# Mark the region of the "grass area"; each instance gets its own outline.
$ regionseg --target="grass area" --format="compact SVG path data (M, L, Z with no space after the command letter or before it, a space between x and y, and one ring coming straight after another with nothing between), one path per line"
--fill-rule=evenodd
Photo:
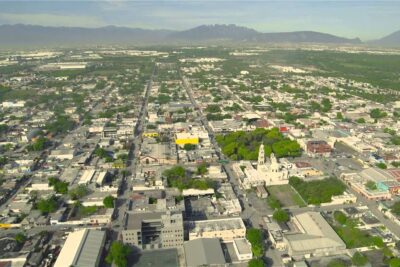
M267 187L267 190L272 197L278 200L280 204L284 207L297 206L301 207L305 207L307 205L306 204L298 193L293 189L291 185L287 184L285 185L276 185Z
M341 195L345 191L346 187L341 181L335 178L326 178L321 180L305 181L297 177L290 177L289 183L302 197L308 204L318 205L322 203L327 203L331 202L332 195L333 196Z

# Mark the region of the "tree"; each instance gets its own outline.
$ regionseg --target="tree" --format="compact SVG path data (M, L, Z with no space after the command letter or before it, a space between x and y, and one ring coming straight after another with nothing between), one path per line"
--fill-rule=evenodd
M394 203L391 208L391 212L396 215L399 216L400 216L400 201L398 201ZM400 247L400 242L399 244L399 249Z
M352 260L353 265L358 266L363 266L367 264L368 262L368 261L367 257L362 254L363 253L357 252L353 255Z
M251 259L248 263L248 267L264 267L264 263L262 259Z
M360 118L356 119L356 122L360 124L362 124L366 123L365 119L363 118Z
M15 241L19 244L23 244L26 240L27 238L24 233L21 232L19 233L15 236Z
M195 172L199 175L203 176L208 172L207 168L207 164L205 163L203 163L198 166L197 167L197 172Z
M263 238L263 234L261 230L259 229L253 228L251 228L246 231L246 239L251 243L253 255L256 257L261 257L264 253Z
M46 199L40 199L37 203L37 208L42 214L46 214L51 213L56 211L58 207L58 202L55 196L51 196L50 198Z
M109 195L110 196L106 196L103 200L104 207L109 208L114 208L114 202L115 198L113 196Z
M281 208L281 204L278 199L277 199L271 195L271 196L268 197L267 202L270 207L270 208L275 209L279 209Z
M343 120L344 118L342 113L341 112L337 112L336 117L338 120Z
M127 258L129 254L130 254L132 250L131 249L128 245L124 245L121 241L114 241L111 246L107 256L106 257L106 262L110 264L114 264L118 267L126 267L128 262Z
M365 186L370 190L376 190L377 188L377 186L375 182L371 180L370 180L366 182Z
M281 223L289 221L289 217L288 213L284 210L280 209L277 209L273 214L273 219L279 223Z
M381 163L377 163L376 166L381 169L387 169L387 165L385 163L379 162Z
M188 151L195 150L196 149L196 145L194 144L185 144L184 146L184 150Z
M389 265L391 267L400 267L400 258L392 258L391 260L390 258Z
M28 151L41 151L46 148L48 141L48 139L41 136L42 137L38 137L35 142L27 147Z
M387 113L386 112L382 112L379 108L375 108L370 111L370 117L374 119L379 119L387 116Z
M90 192L90 190L84 185L79 185L74 188L70 190L69 194L72 199L75 200L79 199L89 194Z
M68 193L68 182L64 182L59 180L58 178L52 177L50 178L49 179L49 185L52 186L53 186L55 192L63 195Z

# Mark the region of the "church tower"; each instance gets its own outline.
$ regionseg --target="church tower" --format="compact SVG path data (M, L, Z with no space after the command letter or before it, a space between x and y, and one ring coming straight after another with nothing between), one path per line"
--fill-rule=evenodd
M259 148L258 162L258 166L256 167L260 167L264 165L265 163L265 155L264 146L262 143Z

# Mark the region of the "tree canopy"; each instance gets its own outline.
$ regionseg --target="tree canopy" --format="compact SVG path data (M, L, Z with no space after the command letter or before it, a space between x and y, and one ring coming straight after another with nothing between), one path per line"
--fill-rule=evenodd
M263 239L263 234L261 230L260 229L252 228L251 228L246 231L246 238L250 243L252 247L252 251L254 256L256 257L260 257L262 256L264 252Z
M281 223L289 221L289 216L287 212L285 210L281 209L277 209L273 214L273 219L278 222Z
M61 194L67 194L68 192L68 182L64 182L55 177L51 177L50 179L49 177L49 185L52 186L53 186L55 192Z
M284 157L291 156L293 157L302 155L300 146L297 142L285 137L279 132L278 128L275 128L268 130L260 128L250 132L238 131L223 135L219 135L215 138L221 147L224 154L233 160L257 160L260 146L263 143L266 156L268 156L273 152L278 157Z
M114 208L114 202L115 198L113 196L109 195L110 196L106 196L103 200L104 207L109 208Z
M42 214L46 214L51 213L56 211L58 207L58 202L56 197L54 196L49 197L51 198L45 199L40 199L37 203L37 208Z
M166 170L163 172L163 176L166 177L167 181L169 187L173 187L177 188L182 191L184 189L195 188L193 189L205 190L211 188L215 188L215 181L213 181L209 179L198 179L192 178L190 173L187 171L181 166L176 166Z
M128 263L127 256L131 253L131 249L128 245L124 245L121 241L114 241L111 246L107 256L106 257L106 262L110 264L114 264L118 267L126 267Z

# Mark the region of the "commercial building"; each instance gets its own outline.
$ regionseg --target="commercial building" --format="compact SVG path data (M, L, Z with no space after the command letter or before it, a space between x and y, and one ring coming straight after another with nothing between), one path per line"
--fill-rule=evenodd
M82 267L97 267L99 263L106 238L106 233L103 231L88 229L85 229L70 233L53 267L77 266Z
M246 228L241 218L239 217L232 217L234 218L216 219L212 220L192 221L187 224L189 233L189 240L192 240L200 238L218 238L224 241L231 241L235 239L241 238L245 238L246 232Z
M186 263L186 266L190 267L201 266L225 266L226 261L225 260L221 245L219 239L215 238L199 238L199 239L188 241L184 243L184 247Z
M127 213L125 227L122 233L123 242L129 244L134 245L142 249L150 249L173 248L182 246L184 237L183 222L183 218L181 213L174 214L168 211L166 212L157 212L135 213Z
M343 253L346 248L345 244L319 212L306 212L293 216L292 222L298 231L285 233L284 238L287 244L289 255L295 258L299 258L315 256L323 256Z
M196 145L199 144L199 136L195 134L189 133L177 133L176 136L175 141L176 145L178 145L182 147L186 144L192 144Z

